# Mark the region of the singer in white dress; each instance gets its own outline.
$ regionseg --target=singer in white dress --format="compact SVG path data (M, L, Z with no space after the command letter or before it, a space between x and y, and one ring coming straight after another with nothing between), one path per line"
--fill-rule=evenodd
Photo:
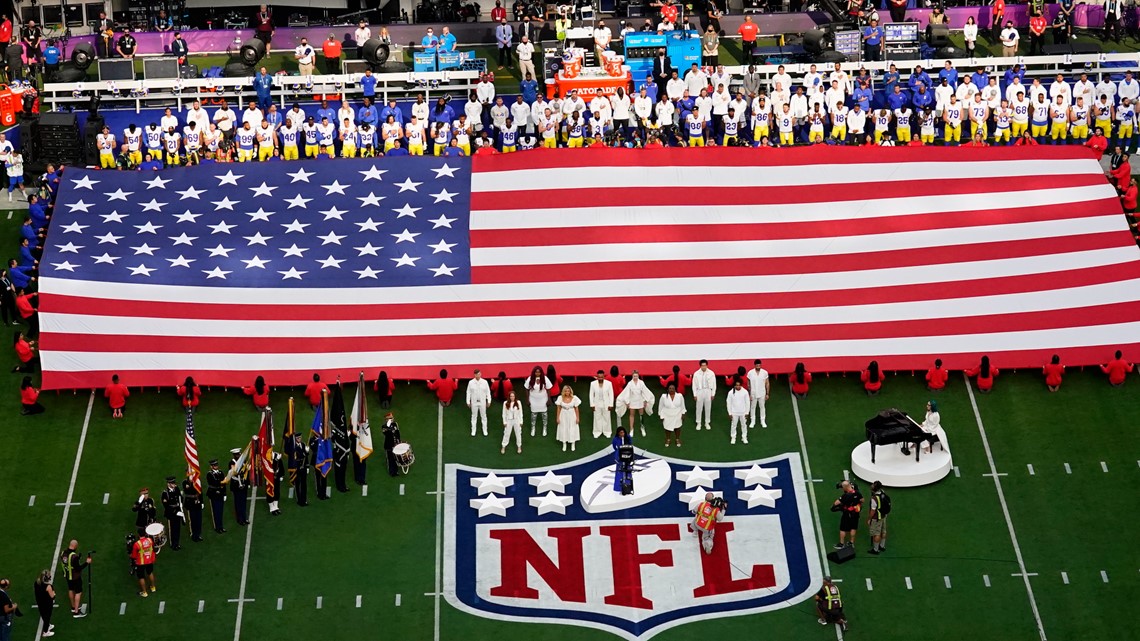
M576 442L580 440L580 416L579 407L582 401L575 396L572 389L568 384L562 387L562 392L555 404L557 413L556 426L556 440L562 443L564 452L569 443L572 452L575 448Z
M672 437L676 437L677 447L681 447L681 429L686 409L684 397L677 393L675 384L670 384L666 392L662 394L658 402L658 411L661 418L665 432L665 447L669 447Z

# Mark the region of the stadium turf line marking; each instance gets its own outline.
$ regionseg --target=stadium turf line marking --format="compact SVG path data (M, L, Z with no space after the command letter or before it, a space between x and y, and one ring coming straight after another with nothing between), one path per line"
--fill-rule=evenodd
M944 582L945 586L948 590L952 588L950 576L944 576Z
M60 526L54 551L51 559L50 574L55 576L66 528L76 484L83 451L90 422L95 396L94 390L92 390L86 411L71 475ZM37 626L36 630L35 641L40 641L42 633L42 626ZM122 607L125 611L125 602Z
M1027 464L1028 471L1029 475L1035 475L1035 472L1032 464Z
M1108 467L1106 462L1102 461L1100 463L1102 470L1104 473L1108 473Z
M1108 583L1109 581L1108 575L1106 571L1102 570L1101 569L1100 574L1101 578L1104 583Z
M199 599L197 612L200 613L204 612L205 602L204 600L200 600Z
M367 497L368 493L368 487L369 486L365 485L361 488L362 493L362 497Z
M110 495L109 493L105 493L103 497L103 504L108 506L109 502Z
M913 588L912 582L910 577L908 575L905 579L906 588L911 591Z
M843 472L844 480L850 481L850 474L849 470L844 469Z
M244 608L247 581L254 519L257 494L257 489L255 485L251 493L251 504L248 511L248 522L246 528L246 538L237 606L234 637L234 641L239 641Z
M954 466L953 470L956 478L960 478L961 476L960 470L958 466Z
M443 406L437 406L437 455L436 516L435 528L436 532L435 551L435 577L434 602L434 621L433 625L434 641L440 641L441 595L441 581L442 535L443 461Z
M28 507L33 507L35 502L36 496L37 495L30 495L29 501L28 503Z
M362 595L356 595L356 600L355 604L356 608L361 608L362 604Z
M323 605L323 597L321 596L317 596L316 599L316 609L322 609Z
M13 212L11 211L9 211L7 217L7 219L11 220L13 216Z
M995 486L1018 564L1029 599L1031 609L1041 641L1047 640L1041 617L1017 537L1008 506L996 467L992 452L969 377L963 374L969 398L979 431Z
M165 606L165 601L160 601L159 603L158 610L158 614L160 615L164 614Z
M866 589L869 591L873 591L873 587L872 580L870 577L866 578Z
M990 578L988 575L983 575L983 582L985 586L985 587L989 588L991 587L991 583Z
M1063 582L1063 584L1068 585L1070 584L1069 578L1067 574L1067 572L1062 571L1061 574L1061 578Z
M284 598L280 597L277 600L276 609L280 612L283 608L283 599Z
M997 477L1006 476L1009 474L1005 473L999 473L993 472L991 473L986 473L981 476L986 477Z
M401 594L396 594L395 597L395 606L397 607L401 606Z
M119 614L120 616L125 615L125 614L127 608L127 604L126 602L122 602L119 610ZM39 634L36 635L39 636Z
M288 491L288 497L290 500L294 499L294 488L290 487Z
M400 483L399 488L399 495L404 497L405 493L405 484Z
M808 483L808 487L817 542L817 552L820 556L825 576L831 574L828 561L824 549L824 541L814 484ZM813 478L811 470L804 432L797 399L794 393L789 390L792 399L794 419L796 424L803 462L803 471L806 478ZM837 641L843 641L844 637L843 632L840 626L835 626Z
M1072 472L1070 464L1066 463L1064 463L1064 468L1067 474L1072 474Z

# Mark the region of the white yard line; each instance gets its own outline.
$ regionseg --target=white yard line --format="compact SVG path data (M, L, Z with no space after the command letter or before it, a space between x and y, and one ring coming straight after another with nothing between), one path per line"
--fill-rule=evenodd
M92 389L86 411L71 475L56 543L51 559L50 574L55 576L71 507L81 461L92 413L95 393ZM36 626L36 641L41 640L42 626Z
M237 606L234 637L234 641L238 641L240 639L243 614L244 608L248 571L252 539L253 523L256 510L257 486L252 489L248 511L248 524L246 528L246 538Z
M440 405L437 410L437 482L435 495L436 499L436 513L435 572L434 608L434 641L440 641L441 600L442 554L442 511L443 489L443 409Z
M812 512L823 569L825 575L830 575L830 569L826 554L826 544L824 539L818 510L816 494L814 490L814 483L807 483L812 508ZM805 477L809 479L813 478L797 399L794 394L790 393L793 405L793 411L801 449ZM838 640L843 641L844 637L842 630L839 626L834 626Z
M998 496L1000 504L1007 526L1017 561L1029 599L1032 612L1039 635L1041 641L1047 640L1043 624L1030 579L1019 544L1008 506L996 467L992 452L969 377L963 375L965 383L984 449Z

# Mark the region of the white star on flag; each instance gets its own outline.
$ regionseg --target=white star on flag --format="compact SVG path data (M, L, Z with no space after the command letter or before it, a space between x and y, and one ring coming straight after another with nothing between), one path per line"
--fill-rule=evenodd
M753 464L749 469L739 469L734 472L735 477L742 480L746 487L760 484L763 485L771 485L773 480L778 474L779 470L775 468L762 468L757 464Z
M451 248L457 245L454 243L448 243L442 240L438 243L433 245L427 245L433 249L433 254L442 252L451 253Z
M117 236L111 233L109 233L100 236L98 235L94 237L99 241L99 244L103 244L107 243L116 244L119 239L123 238L123 236Z
M161 213L161 208L168 203L160 202L153 198L148 203L142 203L142 211L153 211Z
M313 172L308 172L302 167L296 172L286 174L292 178L291 184L299 181L308 183L309 182L308 178L316 174Z
M363 177L362 182L372 179L382 181L382 175L388 172L388 170L380 170L374 165L367 171L358 171Z
M185 267L189 268L191 263L196 261L196 259L188 259L180 254L177 258L173 259L165 259L171 263L170 267Z
M169 179L165 179L160 176L156 176L152 179L142 181L148 186L148 190L156 188L165 189L165 185L172 181Z
M59 246L58 249L61 253L73 253L78 254L78 250L84 248L84 246L78 246L71 242L68 242L67 244Z
M192 246L192 241L196 240L199 237L189 237L185 232L178 236L167 237L173 241L173 246L182 245Z
M217 278L225 280L227 274L233 273L230 271L222 270L220 267L216 267L211 270L203 270L203 273L207 275L207 279Z
M89 176L85 176L77 180L72 183L73 187L77 189L85 189L92 190L94 185L102 181L92 180Z
M378 226L384 223L381 221L373 221L370 216L365 222L361 223L359 222L354 224L358 225L360 228L359 232L370 231L379 231Z
M446 264L442 264L437 268L430 268L428 269L434 273L434 277L445 276L452 276L457 268L448 267Z
M248 246L251 246L255 244L266 246L268 246L266 241L267 241L273 238L272 236L263 236L260 232L256 232L253 236L248 236L244 237L248 242Z
M377 275L383 272L383 270L373 270L370 266L366 266L364 270L352 270L358 274L358 279L362 279L367 278L377 279Z
M108 202L116 200L127 202L127 197L133 194L135 192L126 192L120 187L114 192L110 192L105 194L107 197Z
M288 210L296 207L307 208L307 203L314 199L304 198L301 194L297 194L294 198L290 199L286 199L283 201L289 203Z
M296 232L303 233L305 232L305 228L311 224L305 223L301 223L298 219L294 219L291 223L285 224L280 225L285 228L285 233Z
M406 242L410 242L415 243L415 237L421 234L419 233L414 233L410 232L406 227L401 233L397 234L389 234L397 239L395 243Z
M506 510L514 506L514 499L507 497L500 497L493 494L485 498L470 499L470 505L473 509L477 509L480 518L489 515L494 515L506 517Z
M395 262L397 267L402 266L411 266L415 267L415 262L421 258L419 257L411 257L405 252L402 257L389 259Z
M414 208L409 205L411 204L406 204L401 208L392 210L398 214L397 218L408 217L416 218L415 213L423 208Z
M228 196L225 196L222 201L214 201L213 203L217 209L226 209L230 211L234 211L234 205L238 204L241 201L234 201L229 199Z
M213 248L207 248L206 251L208 251L211 257L222 256L228 258L228 253L235 250L232 248L227 248L219 244Z
M196 223L196 218L202 216L202 214L198 214L192 213L188 210L183 213L176 216L176 222L183 222Z
M418 192L417 187L424 183L420 182L413 182L409 176L405 181L401 183L396 183L400 188L399 194L407 191Z
M85 213L89 213L89 208L94 205L86 203L82 200L78 200L77 202L69 204L70 211L81 211Z
M180 196L179 200L192 199L199 199L200 194L206 193L206 190L202 190L196 189L193 185L184 190L175 190Z
M685 483L686 489L690 489L695 486L713 486L720 475L720 471L707 471L696 465L691 471L680 471L676 473L676 479Z
M758 486L751 490L742 490L738 492L738 497L741 501L745 501L750 510L758 506L763 506L771 508L775 507L776 501L782 497L782 490L778 489L768 489Z
M340 268L340 263L347 261L344 259L337 259L330 254L326 259L320 259L316 261L319 265L320 263L322 269L329 267Z
M267 222L269 222L269 217L275 214L277 212L266 212L264 208L260 208L255 212L249 212L245 215L251 216L251 221L249 222L254 222L260 220Z
M101 216L105 223L114 222L122 223L123 221L130 214L121 214L116 210L109 214L102 214Z
M429 219L429 222L433 222L433 229L442 227L451 228L451 223L459 219L455 218L448 218L444 215L442 215L436 219Z
M332 231L331 231L326 235L319 235L316 237L322 240L322 245L329 244L334 244L341 245L340 240L347 237L344 235L339 235Z
M137 266L129 268L132 275L138 275L149 276L151 272L156 271L156 269L147 267L144 263Z
M83 230L89 226L87 225L82 225L77 222L70 223L72 224L61 227L62 231L66 233L83 233Z
M375 247L372 246L371 243L366 243L366 246L356 247L353 248L360 252L358 256L370 255L374 256L378 256L377 251L383 248L379 246Z
M162 228L162 225L154 225L153 222L149 221L143 225L134 225L138 231L139 234L145 233L156 234L158 229Z
M341 210L334 206L332 208L318 212L325 216L324 220L328 220L332 219L343 220L342 215L349 212L345 210Z
M277 186L270 186L265 182L263 181L260 186L249 188L253 193L253 197L260 196L265 196L272 197L273 190L277 189Z
M380 206L380 201L384 200L387 197L374 195L374 192L369 192L368 196L364 197L357 197L357 199L361 201L361 207L370 205L373 206Z
M679 493L679 500L687 505L690 512L695 511L704 500L709 490L699 485L693 492L683 492ZM712 496L723 498L723 492L719 491L714 491Z
M94 257L95 264L107 264L114 265L114 261L120 258L116 256L112 256L105 252L103 255Z
M227 184L237 186L237 180L243 178L245 175L235 175L232 170L229 170L226 175L218 177L220 181L219 183L219 187Z
M75 267L79 266L72 264L68 261L65 261L61 263L52 263L52 265L56 270L61 271L66 271L74 273Z
M435 198L435 203L439 203L445 201L453 204L453 197L459 194L457 193L448 192L446 189L436 194L429 194Z
M302 276L309 272L305 271L298 271L295 267L291 267L288 271L279 271L278 273L282 274L282 280L294 279L298 280L302 280Z
M548 470L543 476L528 476L528 483L536 488L536 494L551 492L564 493L567 485L571 483L572 479L572 475L556 475L552 471Z
M573 498L569 496L561 496L557 495L552 492L549 492L544 495L529 498L529 503L531 507L537 508L537 515L542 515L553 512L558 514L565 515L567 507L573 503Z
M294 243L291 247L287 248L278 248L284 252L284 257L294 256L299 257L303 257L303 253L309 248L300 248Z
M135 255L144 254L148 255L153 256L155 251L160 248L155 247L151 247L145 243L140 246L134 246L130 248L135 251Z
M349 186L345 185L341 185L338 180L334 180L334 183L327 185L323 185L326 190L326 195L331 195L335 193L341 195L345 195L345 188Z
M456 176L454 172L458 170L458 168L453 168L446 164L441 167L430 170L436 173L436 179L440 178L444 176L452 177Z
M213 234L221 233L230 234L230 230L238 226L229 224L222 221L216 224L208 225L206 226L211 229Z
M246 263L246 268L256 268L265 269L265 265L272 261L268 260L262 260L256 254L253 258L249 259L240 259L242 263Z
M506 494L506 488L514 485L514 478L510 476L500 477L493 472L484 477L474 478L470 479L470 483L472 487L476 488L477 495L482 495L490 493Z

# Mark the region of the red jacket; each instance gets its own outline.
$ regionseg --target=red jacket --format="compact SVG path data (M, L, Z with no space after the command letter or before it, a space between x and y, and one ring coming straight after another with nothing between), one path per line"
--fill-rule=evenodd
M1110 170L1109 174L1115 181L1118 188L1123 191L1127 189L1131 178L1131 167L1129 161L1124 161L1115 169Z
M923 146L926 144L920 140L922 139L916 138L913 139L907 143L907 146Z
M870 370L864 370L861 375L861 381L863 382L865 390L869 392L876 392L881 389L883 380L883 371L879 372L878 380L873 382L870 379Z
M499 6L495 6L497 7L492 8L490 13L491 21L497 24L506 18L506 8Z
M1064 370L1064 365L1049 363L1044 365L1043 369L1046 385L1053 387L1061 386Z
M199 405L201 392L199 386L195 385L190 392L190 400L187 399L187 391L184 385L179 385L176 389L177 394L181 397L183 407L196 407Z
M24 405L32 405L37 402L39 391L33 387L29 387L21 390L21 400Z
M555 380L551 380L551 386L549 389L549 394L552 400L556 398L556 397L560 396L563 385L563 378L561 375L557 375Z
M1106 137L1102 135L1100 136L1094 135L1085 142L1084 146L1088 147L1096 151L1098 155L1098 158L1103 156L1108 146L1108 141Z
M325 383L318 381L313 381L308 384L304 390L304 394L311 405L315 406L321 403L323 396L323 392L329 390Z
M268 385L265 385L262 393L258 394L254 385L243 387L243 393L248 396L251 396L255 407L259 409L263 409L269 405L269 395L270 389Z
M624 389L626 382L624 376L620 375L614 376L606 375L605 380L609 381L613 388L614 398L616 399Z
M113 409L120 409L125 407L126 401L130 394L129 390L126 385L119 383L113 383L105 388L103 396L109 400L109 406Z
M1121 359L1115 359L1101 366L1102 371L1108 375L1110 384L1119 385L1125 381L1126 375L1134 370L1134 365Z
M497 399L507 399L513 390L513 384L508 378L501 381L502 390L500 391L500 379L493 379L490 383L490 389L492 398Z
M0 25L0 42L4 43L8 43L11 41L13 32L13 26L11 20L5 19Z
M457 379L440 379L427 382L428 389L435 392L439 402L444 403L450 403L459 386Z
M1017 139L1014 146L1035 146L1039 144L1036 139L1032 138L1026 138L1022 137Z
M31 303L31 295L27 294L15 297L16 306L20 314L21 318L26 319L30 318L36 312Z
M330 40L326 40L322 46L322 52L325 58L331 58L335 59L340 57L342 53L342 46L340 42L334 39Z
M388 398L394 397L395 385L395 379L389 378L388 383L388 388L386 396ZM379 392L378 381L374 381L373 386L373 390Z
M806 371L804 375L803 383L797 382L795 373L794 372L790 374L791 387L794 394L802 395L808 393L810 384L812 380L812 375Z
M734 387L735 382L737 375L733 374L724 377L725 385L730 389ZM743 389L749 390L749 380L746 374L740 377Z
M999 370L995 366L990 365L990 376L983 378L981 375L981 365L965 371L966 375L970 377L976 377L978 389L984 391L988 391L992 389L994 378L999 375Z
M31 345L27 340L23 338L15 344L15 350L18 357L22 363L27 363L35 356L33 347Z
M692 375L683 374L679 375L680 381L674 381L674 377L671 373L669 376L660 377L662 387L667 389L669 384L676 384L677 394L684 395L688 389L692 384Z
M1125 209L1134 210L1137 208L1138 192L1136 185L1129 184L1121 197L1122 205Z
M939 368L930 368L926 374L925 380L926 380L930 389L935 390L942 390L945 386L949 375L947 370Z
M1031 31L1034 35L1041 36L1045 32L1047 24L1045 18L1042 16L1035 16L1030 18L1029 25Z

